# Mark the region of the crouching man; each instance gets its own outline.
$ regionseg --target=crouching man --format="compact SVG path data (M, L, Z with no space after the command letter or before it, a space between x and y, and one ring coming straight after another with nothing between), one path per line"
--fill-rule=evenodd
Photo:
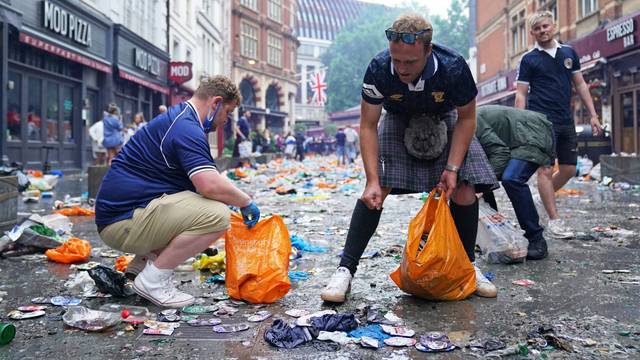
M527 260L540 260L547 256L547 244L543 236L543 229L539 222L539 217L527 182L534 173L541 167L550 166L555 159L554 145L552 125L543 114L531 111L496 105L478 106L476 136L481 144L495 172L496 176L501 182L512 204L520 226L525 232L525 237L529 240ZM497 205L492 191L484 192L484 197L488 204L497 211Z
M191 99L170 108L156 117L146 126L135 134L114 160L102 183L96 199L96 222L101 239L110 247L137 255L127 269L127 275L135 277L134 286L136 293L159 306L179 308L194 303L194 297L175 288L172 282L173 269L190 257L204 250L229 228L230 216L228 205L239 207L247 226L253 226L259 220L260 212L250 196L237 188L217 171L207 139L208 132L224 125L228 114L232 112L240 100L239 89L225 76L215 76L202 81Z

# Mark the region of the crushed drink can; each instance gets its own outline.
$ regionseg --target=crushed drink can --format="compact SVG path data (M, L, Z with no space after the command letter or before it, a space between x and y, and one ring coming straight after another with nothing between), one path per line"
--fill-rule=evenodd
M387 345L397 347L404 347L413 346L416 344L416 340L412 338L404 337L390 337L392 338L385 339L384 342Z
M413 337L415 335L415 331L404 327L393 326L389 325L381 325L382 330L386 333L393 336L409 337Z
M73 306L78 305L83 301L79 298L64 296L56 296L51 298L51 304L58 306Z
M255 313L255 314L248 317L248 321L251 322L260 322L265 320L272 316L273 315L269 312L265 310L261 311L259 311Z
M243 331L248 330L250 327L246 324L239 324L235 325L219 325L213 326L213 331L217 333L231 333Z
M213 326L218 325L222 323L222 320L217 318L212 318L208 319L195 319L187 321L187 324L191 326L197 327L208 326Z

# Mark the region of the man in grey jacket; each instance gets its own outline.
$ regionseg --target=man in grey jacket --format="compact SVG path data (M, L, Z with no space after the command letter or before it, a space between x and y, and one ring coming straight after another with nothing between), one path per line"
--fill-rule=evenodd
M477 110L477 119L476 136L481 144L496 175L501 182L512 204L519 223L529 241L527 260L537 260L545 258L548 254L546 241L543 236L543 229L539 223L539 217L527 182L540 166L548 166L555 158L552 125L543 114L531 111L496 105L480 106ZM497 206L492 192L485 192L485 200L497 211Z

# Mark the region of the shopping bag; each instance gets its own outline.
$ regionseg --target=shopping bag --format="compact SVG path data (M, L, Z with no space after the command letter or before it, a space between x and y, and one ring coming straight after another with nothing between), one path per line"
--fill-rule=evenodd
M243 140L245 141L240 142L238 146L239 156L242 157L247 157L251 156L252 152L252 142L248 140Z
M477 244L480 248L485 259L489 263L498 263L507 264L523 262L527 255L528 241L524 236L522 231L510 220L490 207L486 202L482 201L479 207L479 214Z
M236 299L243 300L253 303L272 303L283 297L289 290L291 285L288 273L289 259L291 251L290 235L281 217L274 216L258 222L253 228L249 229L243 222L242 217L235 212L231 217L231 227L225 235L226 265L226 285L229 296Z
M51 260L59 263L68 264L79 262L84 262L88 261L91 253L91 246L88 241L73 237L59 247L54 249L50 249L45 252L45 255Z
M476 288L475 270L467 256L458 234L445 197L443 194L436 200L436 188L430 194L422 208L409 224L408 238L404 248L400 266L391 275L392 280L404 291L415 296L431 300L463 300L475 292ZM425 233L429 233L425 244L421 246L421 239Z

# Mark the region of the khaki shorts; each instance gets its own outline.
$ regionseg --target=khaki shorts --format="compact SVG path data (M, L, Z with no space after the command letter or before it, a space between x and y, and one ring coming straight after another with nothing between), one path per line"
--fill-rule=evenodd
M109 225L100 232L100 236L105 244L115 249L130 253L142 255L165 247L177 236L181 234L190 235L199 235L227 230L230 225L230 211L225 203L205 198L200 195L190 191L184 191L170 195L164 195L151 201L146 208L137 208L134 212L132 218L120 221Z

